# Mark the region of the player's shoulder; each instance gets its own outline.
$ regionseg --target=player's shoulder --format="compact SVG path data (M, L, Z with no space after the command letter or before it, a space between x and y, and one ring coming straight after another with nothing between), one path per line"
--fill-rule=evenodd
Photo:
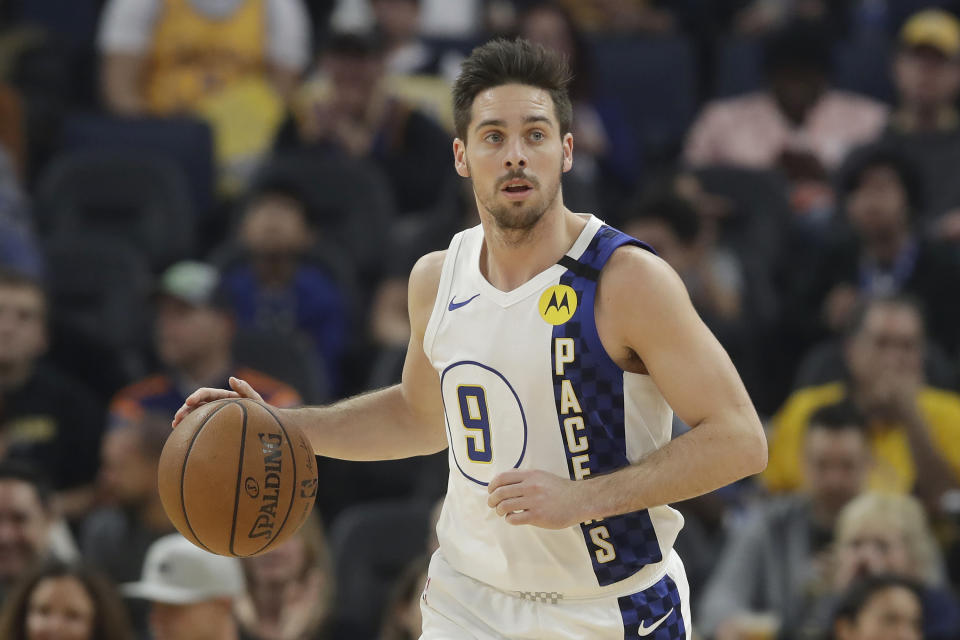
M417 260L410 273L409 286L412 302L429 298L431 302L436 297L447 252L446 249L425 254Z
M602 269L599 282L605 299L612 297L624 299L624 302L647 305L662 301L669 301L680 295L686 296L685 288L679 276L664 260L648 249L632 244L627 244L617 248Z

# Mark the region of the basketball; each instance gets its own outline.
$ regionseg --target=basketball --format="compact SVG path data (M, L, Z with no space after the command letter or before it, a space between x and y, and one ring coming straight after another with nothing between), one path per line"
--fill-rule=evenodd
M268 551L293 535L313 509L317 488L317 476L313 451L307 439L299 429L283 424L271 409L251 399L227 399L209 403L192 412L173 430L161 453L158 475L159 494L167 516L182 535L199 547L220 555L236 557L250 557Z

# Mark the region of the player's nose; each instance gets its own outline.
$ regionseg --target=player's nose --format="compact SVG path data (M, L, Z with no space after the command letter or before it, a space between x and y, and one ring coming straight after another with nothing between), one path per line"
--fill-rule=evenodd
M508 169L523 168L527 166L528 161L521 141L517 139L507 146L504 158L504 167Z

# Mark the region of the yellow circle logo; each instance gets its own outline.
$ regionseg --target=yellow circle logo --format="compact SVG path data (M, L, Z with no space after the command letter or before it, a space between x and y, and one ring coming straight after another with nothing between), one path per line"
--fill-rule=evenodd
M539 300L538 308L541 316L546 322L552 325L562 325L571 319L577 308L578 302L576 292L570 287L566 285L554 285L545 290Z

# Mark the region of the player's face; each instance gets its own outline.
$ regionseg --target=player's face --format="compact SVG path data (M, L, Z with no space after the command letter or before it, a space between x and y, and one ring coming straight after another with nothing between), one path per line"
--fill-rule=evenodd
M223 626L232 624L229 601L212 600L198 603L178 605L155 602L150 607L149 624L154 640L205 640L212 638L224 637Z
M69 576L44 579L36 586L29 598L26 620L26 640L92 640L95 615L95 605L87 591L77 579Z
M0 481L0 582L10 581L22 575L45 551L49 519L33 487L25 482L13 480Z
M920 640L922 636L922 606L916 595L903 587L892 586L873 595L853 622L841 621L836 631L837 640Z
M458 139L454 142L455 165L459 175L471 178L482 219L489 219L503 230L531 230L544 214L554 205L562 205L560 194L560 175L572 167L573 138L570 133L561 136L552 99L548 91L527 85L506 84L483 91L474 98L466 142Z

